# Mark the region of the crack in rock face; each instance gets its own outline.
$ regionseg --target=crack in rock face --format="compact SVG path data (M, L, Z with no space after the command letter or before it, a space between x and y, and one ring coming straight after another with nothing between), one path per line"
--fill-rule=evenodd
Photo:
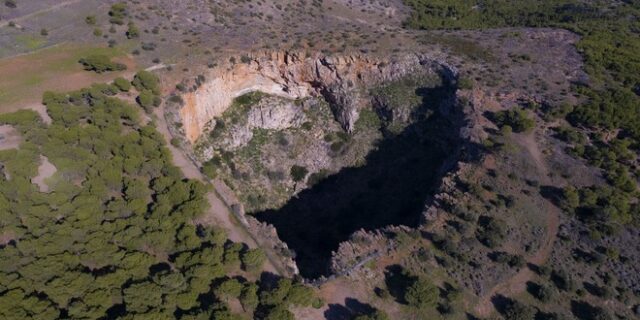
M454 68L436 60L415 54L398 57L378 58L365 55L353 55L333 57L314 56L307 57L294 53L275 52L262 54L244 63L234 64L228 68L215 69L205 78L210 79L195 91L182 96L185 103L180 112L187 140L193 143L202 135L211 120L223 114L231 105L234 99L248 93L256 91L293 100L314 96L321 96L330 104L335 118L347 132L351 132L359 116L359 110L369 103L369 99L363 94L368 88L421 70L430 69L449 77L454 77L456 72Z

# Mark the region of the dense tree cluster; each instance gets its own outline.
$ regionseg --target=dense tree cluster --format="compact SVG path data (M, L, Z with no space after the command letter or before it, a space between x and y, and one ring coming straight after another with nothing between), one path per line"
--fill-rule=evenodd
M602 229L603 223L614 221L622 223L630 223L634 217L638 217L640 208L632 200L628 193L623 192L619 192L614 188L607 186L594 186L577 189L571 186L567 186L562 193L562 200L561 205L567 211L575 214L582 220L593 224Z
M263 311L263 317L287 315L289 305L309 305L315 300L311 289L284 278L273 288L247 281L243 278L228 278L224 274L238 268L241 260L246 269L260 270L265 256L258 250L247 250L244 245L229 242L220 230L195 225L192 221L208 208L205 194L208 188L200 182L184 179L180 171L170 164L171 156L162 138L152 125L139 126L139 116L135 108L112 96L121 86L117 85L99 85L66 94L45 93L43 101L52 120L50 125L43 124L37 113L26 110L0 115L0 124L10 124L20 131L25 139L19 149L0 150L0 319L52 319L57 317L80 319L115 318L182 319L234 319L226 304L229 299L239 299L247 312ZM46 157L58 170L48 182L52 192L42 193L30 180L37 175L41 155ZM157 90L157 82L143 73L134 82L137 88Z

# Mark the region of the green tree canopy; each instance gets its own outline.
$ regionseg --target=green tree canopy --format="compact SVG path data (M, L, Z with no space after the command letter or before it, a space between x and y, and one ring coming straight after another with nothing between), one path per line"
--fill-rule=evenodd
M404 298L407 303L411 306L422 309L423 308L434 308L439 298L439 289L427 279L420 277L409 286L406 290L404 294Z

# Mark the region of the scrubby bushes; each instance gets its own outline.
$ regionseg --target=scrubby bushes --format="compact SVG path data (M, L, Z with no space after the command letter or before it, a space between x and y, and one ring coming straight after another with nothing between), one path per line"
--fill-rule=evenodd
M484 216L480 219L476 234L476 236L480 242L491 248L494 248L500 245L506 235L506 226L505 222L497 218Z
M461 89L465 90L469 90L473 89L473 80L467 77L463 77L458 80L458 88Z
M212 179L216 178L217 174L217 171L221 164L221 160L218 158L214 158L204 163L201 170L208 178Z
M492 120L501 128L505 126L511 127L514 132L518 133L525 132L529 131L535 127L535 122L528 114L525 110L519 108L515 108L509 110L497 112L492 116Z
M573 278L570 274L563 270L554 270L551 275L551 279L558 289L564 291L573 292L576 288L576 284Z
M435 307L438 301L439 297L439 289L426 278L419 278L411 284L406 290L404 296L405 301L411 306L421 309L426 308L431 308Z
M94 54L79 60L79 63L81 63L87 71L95 71L96 73L100 73L112 71L121 71L127 69L126 65L120 63L112 62L108 56L99 54Z
M137 98L137 102L146 110L150 110L154 103L154 94L149 90L142 90Z
M132 84L136 89L140 93L136 100L147 112L151 112L151 107L159 107L162 102L160 95L160 90L159 79L152 73L144 70L138 72L134 77Z
M123 92L127 92L129 91L131 87L131 83L127 80L121 77L119 77L115 79L113 83L119 90Z
M308 172L307 168L302 166L295 165L291 167L290 173L292 178L295 182L299 182L304 180L307 176Z
M614 188L606 186L595 186L576 189L571 186L567 186L563 191L561 202L562 208L568 212L577 214L577 217L586 222L598 223L609 222L628 223L638 216L638 212L639 208L636 204L632 204L632 200L628 194L624 192L619 192Z
M586 138L584 134L577 130L567 127L558 127L556 130L556 137L568 143L575 144L583 144L586 142Z
M390 319L387 314L383 311L379 310L376 310L368 314L359 315L354 318L353 320L388 320Z
M266 259L266 255L262 249L256 248L258 249L251 249L244 253L241 258L242 264L244 270L253 272L261 269Z
M508 264L510 267L514 267L519 268L523 267L526 261L525 260L523 256L519 255L510 254L505 252L496 252L491 255L492 260L496 262L504 264Z
M159 79L152 73L144 70L138 72L134 77L132 83L135 88L139 91L148 90L155 94L160 94Z
M299 283L289 280L291 279L281 278L274 287L267 290L262 290L259 294L259 299L264 319L293 319L293 315L288 310L288 306L311 307L321 301L313 295L313 290Z
M555 289L553 289L553 287L546 285L541 285L530 283L528 285L530 288L530 293L537 299L544 303L546 303L552 300L556 293Z
M537 313L536 309L530 306L524 304L516 300L512 300L507 304L503 313L505 319L514 320L534 320Z
M96 16L95 15L92 15L85 17L85 23L89 25L95 25L97 22Z
M110 9L109 14L110 17L109 22L113 24L122 25L124 24L124 19L126 18L127 14L127 4L123 2L113 4Z
M129 22L128 24L128 28L126 34L127 38L130 39L138 38L139 36L139 30L136 25L132 22Z

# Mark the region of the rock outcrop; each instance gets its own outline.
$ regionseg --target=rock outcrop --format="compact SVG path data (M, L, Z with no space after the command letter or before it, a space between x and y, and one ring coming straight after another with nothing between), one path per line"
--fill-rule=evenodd
M207 80L198 89L183 96L185 103L180 111L180 115L187 140L193 143L200 137L209 122L223 113L232 103L233 99L249 92L258 91L295 100L311 96L321 96L330 103L335 117L346 131L351 131L358 117L360 108L369 103L369 97L365 94L370 88L386 81L390 81L417 71L430 71L444 73L445 77L450 77L455 73L455 69L433 59L414 54L397 57L379 58L362 54L330 57L320 55L310 56L285 52L262 53L250 59L241 59L246 62L232 64L214 69L206 76Z
M228 124L228 134L218 137L217 142L218 146L228 151L233 151L246 145L253 139L253 129L282 130L294 127L299 127L305 120L305 115L300 105L297 105L288 100L272 97L268 97L253 105L246 115L246 118L242 119L240 124ZM219 120L215 124L214 129L217 128ZM205 159L211 156L202 155ZM206 143L207 147L212 146Z
M300 125L304 120L304 114L302 110L302 107L290 102L286 102L272 101L272 99L264 99L268 101L262 101L251 109L248 114L248 126L251 128L260 128L265 129L280 130Z

